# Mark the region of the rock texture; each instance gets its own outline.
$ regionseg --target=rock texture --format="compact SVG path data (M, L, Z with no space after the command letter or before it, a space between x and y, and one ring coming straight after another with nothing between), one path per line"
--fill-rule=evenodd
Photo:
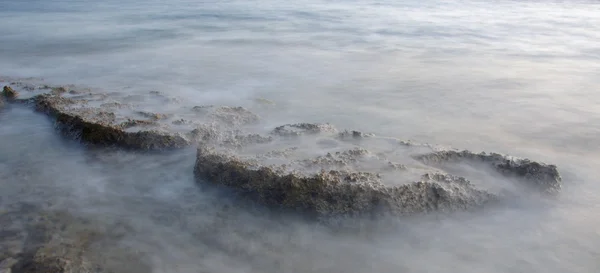
M9 100L14 100L20 94L11 87L9 86L4 86L3 89L2 95Z
M337 129L333 126L329 124L323 124L301 123L296 124L288 124L276 127L271 133L280 136L293 136L308 135L312 135L322 133L336 133Z
M121 223L96 223L86 218L82 218L65 211L47 210L34 205L23 203L14 205L11 210L0 215L0 223L2 223L2 240L0 240L0 272L23 273L42 273L109 272L150 272L150 267L131 250L118 246L117 242L128 229ZM112 255L120 255L120 258L113 258ZM97 246L104 246L100 251ZM110 258L110 262L105 261Z
M270 152L254 156L251 148L247 153L243 149L232 152L208 145L201 146L198 150L194 172L198 183L208 183L232 189L242 196L272 208L295 211L319 219L327 219L352 216L403 215L442 211L465 210L498 201L505 197L506 192L485 189L475 186L489 182L477 176L473 182L452 168L446 168L451 164L466 164L494 176L507 177L500 183L506 183L506 188L515 181L519 188L535 190L546 193L555 193L560 189L561 178L555 166L523 159L518 159L498 154L477 154L466 151L439 151L428 145L420 145L358 132L338 132L329 125L315 124L298 124L277 127L273 132L273 140L259 147ZM301 141L289 141L290 136L304 136ZM315 153L316 148L324 151ZM348 142L344 140L361 140Z
M319 219L351 216L402 215L435 211L448 211L478 207L503 198L503 192L479 187L486 176L472 176L467 172L457 171L456 166L468 165L493 177L500 176L506 178L498 183L514 183L520 189L531 189L545 193L557 193L561 186L561 178L556 166L497 154L478 154L467 151L436 150L431 145L417 144L355 131L340 131L330 124L301 123L278 126L269 131L259 131L261 118L246 108L226 106L186 106L180 99L167 96L159 91L131 94L96 92L71 86L56 87L16 82L3 88L3 97L9 102L30 103L37 110L53 117L61 132L90 144L145 151L181 148L194 144L199 145L194 171L197 183L223 186L235 190L242 196L272 208L299 212Z
M318 172L308 175L286 170L284 166L263 166L252 161L240 159L234 156L229 156L203 147L198 149L198 153L194 171L197 178L202 182L207 182L235 189L243 196L254 200L267 206L300 212L316 218L339 216L369 216L390 214L397 215L404 215L431 211L465 209L482 205L493 199L491 194L473 188L471 184L463 178L441 174L426 174L413 183L397 186L387 186L381 182L377 174L365 172L355 172L331 170Z
M250 142L254 140L265 141L254 137L250 137L239 128L245 125L255 123L259 120L258 116L242 107L221 106L193 107L194 112L174 111L174 113L158 113L146 110L170 105L177 110L178 100L168 97L157 91L152 91L147 94L135 95L96 92L72 87L54 87L46 85L38 86L16 82L12 86L4 86L3 96L10 101L33 104L37 111L47 114L55 120L57 127L60 131L85 143L100 146L114 146L126 149L146 151L182 148L203 141L212 141L228 139L228 145ZM4 101L0 100L0 107ZM14 91L19 88L21 92ZM18 94L22 95L16 100Z
M466 163L484 165L505 176L523 181L526 185L545 192L557 193L561 188L561 177L556 166L532 161L528 159L517 159L494 153L473 153L466 150L464 151L443 151L417 156L415 158L429 165L435 166L443 168L448 164Z
M189 145L188 141L179 135L162 132L155 130L144 130L133 132L127 132L126 129L136 126L152 125L152 121L140 120L129 120L117 124L116 116L113 112L107 111L101 108L86 107L76 108L69 108L84 102L54 95L42 95L35 98L35 105L37 110L46 113L55 118L60 129L65 133L75 136L84 142L99 145L110 146L114 145L124 148L142 150L158 150L172 148L180 148Z

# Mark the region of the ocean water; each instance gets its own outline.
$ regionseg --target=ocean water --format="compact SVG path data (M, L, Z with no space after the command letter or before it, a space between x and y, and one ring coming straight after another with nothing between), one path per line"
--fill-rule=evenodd
M56 84L79 84L110 91L136 93L156 89L198 105L209 104L239 105L258 110L268 126L294 122L330 122L340 127L476 151L495 151L556 164L564 177L563 192L555 199L537 197L487 210L442 216L400 219L394 229L352 236L332 232L299 220L276 221L257 212L224 205L218 194L200 191L192 179L193 149L165 155L140 155L114 151L89 151L57 135L48 119L17 106L0 113L0 206L5 211L18 202L68 209L103 223L123 221L131 232L114 244L136 249L145 265L139 272L584 272L600 272L600 120L600 3L593 1L248 1L127 0L85 1L0 0L0 76L37 77ZM266 99L275 103L267 108L257 105L256 99ZM133 261L114 259L121 268Z

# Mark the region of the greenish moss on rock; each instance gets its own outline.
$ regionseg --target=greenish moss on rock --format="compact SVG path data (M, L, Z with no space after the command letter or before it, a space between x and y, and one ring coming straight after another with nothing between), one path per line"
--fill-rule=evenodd
M2 95L9 100L13 100L17 98L19 94L19 93L12 88L13 87L8 86L4 86L3 89Z

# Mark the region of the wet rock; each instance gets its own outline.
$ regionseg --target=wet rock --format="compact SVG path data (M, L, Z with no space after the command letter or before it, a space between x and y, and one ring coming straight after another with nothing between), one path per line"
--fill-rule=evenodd
M17 98L19 94L19 93L12 88L13 87L8 86L4 86L3 89L2 95L7 99L9 100L13 100Z
M276 127L272 132L273 134L281 136L290 136L311 135L323 133L336 133L337 129L333 125L327 124L300 123L296 124L288 124Z
M193 124L193 122L188 120L182 119L178 119L173 121L172 120L171 124L176 125L186 125Z
M107 108L113 108L118 109L128 107L128 105L125 105L121 103L117 102L106 102L108 103L104 103L100 104L100 107Z
M223 135L220 130L219 130L214 126L204 125L200 125L187 134L188 135L186 136L194 142L201 143L213 142L220 139Z
M247 124L255 123L259 121L259 116L242 107L234 107L222 106L224 107L219 107L215 109L215 111L210 115L215 119L227 124L234 126L244 125Z
M267 137L257 134L249 134L245 135L241 134L236 134L232 137L224 140L222 145L227 147L234 148L239 148L253 144L257 144L268 143L272 141L274 139L271 137Z
M338 139L343 140L357 140L361 139L375 136L374 134L362 133L364 132L357 131L353 131L343 130L345 131L339 133L337 137Z
M219 107L211 105L205 106L194 106L192 109L193 112L204 115L210 119L217 122L225 124L229 126L238 126L255 123L259 121L260 117L243 107L239 107L221 106Z
M313 159L306 159L301 161L302 165L309 168L323 168L328 167L343 168L352 165L358 164L361 158L369 154L369 150L359 148L355 148L350 150L339 152L332 153L328 153L323 156L319 156Z
M341 216L370 216L386 214L402 215L434 211L464 209L482 205L494 199L493 195L475 188L463 178L440 174L424 175L420 181L396 186L388 186L381 183L377 174L365 172L351 172L334 170L303 174L293 171L286 171L285 166L263 166L252 161L221 153L206 147L199 147L194 172L197 183L210 183L236 190L241 196L272 208L294 211L320 219Z
M443 168L449 164L454 164L467 163L477 166L477 164L486 166L505 176L523 181L526 185L542 191L556 193L561 189L561 183L562 179L555 165L549 165L525 159L518 159L495 153L474 153L466 151L442 151L421 155L415 156L416 159L421 161L426 164Z
M155 121L168 118L168 115L164 114L148 112L144 111L138 111L135 113L145 118L148 118Z
M149 272L149 266L143 266L142 259L129 250L118 246L117 242L123 237L123 230L118 223L102 223L78 216L73 215L65 211L47 211L41 210L33 213L32 218L24 227L28 234L23 252L13 258L6 259L1 265L8 265L11 273L37 273L41 272L58 273L83 272ZM120 259L122 263L115 264L119 259L110 255L119 255L127 260ZM140 266L145 269L140 271Z
M272 158L287 158L291 156L294 152L294 151L298 150L298 147L291 147L286 149L270 151L266 153L263 155L259 155L259 157Z
M205 111L206 111L215 107L212 105L205 105L203 106L194 106L192 109L192 111L200 113L205 113Z
M66 98L54 95L42 95L35 98L35 106L38 111L46 113L55 118L57 124L63 133L74 136L84 142L91 144L107 146L116 146L129 149L142 150L158 150L176 148L180 148L189 145L188 141L179 135L156 131L154 130L130 132L124 130L140 124L148 125L150 122L135 120L130 120L123 123L115 124L115 114L110 112L105 112L102 108L85 107L85 101Z
M59 95L67 92L67 89L64 87L54 87L52 88L51 89L51 94Z

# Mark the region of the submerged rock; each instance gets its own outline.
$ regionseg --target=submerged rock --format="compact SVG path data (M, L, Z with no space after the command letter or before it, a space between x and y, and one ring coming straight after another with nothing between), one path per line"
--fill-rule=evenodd
M558 192L561 188L561 177L556 166L532 161L528 159L517 159L495 153L474 153L466 151L442 151L416 156L414 157L426 164L443 168L448 164L457 164L462 163L475 164L482 164L505 176L523 181L529 186L545 192Z
M343 140L359 140L365 138L372 137L376 136L374 134L359 132L361 131L353 131L343 130L345 131L339 133L338 135L338 139Z
M245 197L272 208L294 211L320 219L341 216L405 215L432 211L466 209L482 205L494 199L493 195L475 188L463 178L441 174L424 174L419 181L395 186L382 184L379 177L376 173L341 171L334 170L317 172L310 174L303 174L292 170L288 171L285 166L266 166L251 160L246 160L219 152L206 147L199 147L194 170L197 183L209 183L233 189Z
M235 107L223 106L215 109L215 110L211 115L216 119L224 123L231 125L236 126L255 123L259 121L260 117L248 110L242 107Z
M2 95L8 99L8 100L12 100L17 98L19 94L19 93L12 88L13 87L8 86L4 86L3 89Z
M19 238L22 243L18 253L10 253L8 257L0 258L0 272L27 273L38 273L103 272L149 272L150 268L139 255L129 249L119 246L117 242L124 236L123 223L102 223L78 216L73 215L65 211L49 211L37 209L32 211L12 211L8 214L19 214L21 227L18 231L24 234ZM0 217L3 227L12 228L9 221L10 217ZM98 244L110 249L99 249ZM110 255L122 255L120 259ZM106 262L109 258L111 262Z
M276 127L272 132L272 134L282 136L290 136L311 135L323 133L336 133L337 129L333 125L327 124L300 123L296 124L288 124Z

